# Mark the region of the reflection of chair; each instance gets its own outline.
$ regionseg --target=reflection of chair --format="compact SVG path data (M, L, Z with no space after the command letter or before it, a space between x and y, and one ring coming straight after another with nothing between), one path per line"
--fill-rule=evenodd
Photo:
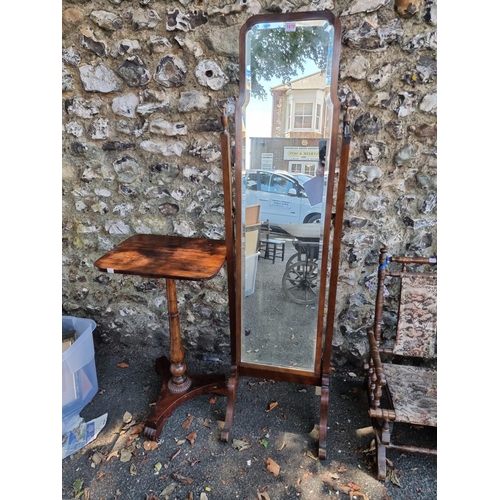
M271 233L270 224L269 220L267 220L261 224L260 237L260 257L264 259L268 259L275 263L275 259L281 257L282 262L284 260L285 248L285 240L270 237Z
M426 426L437 427L437 326L437 273L434 268L431 273L422 271L431 264L437 264L437 259L410 257L390 257L385 249L381 249L375 311L374 329L368 329L370 352L366 367L366 387L370 403L369 413L376 436L378 479L386 479L386 449L437 455L437 449L401 444L394 438L394 425L403 423L415 426ZM388 347L390 323L395 327L395 338ZM399 270L388 270L392 263L398 263ZM393 292L398 300L394 305ZM412 270L406 269L410 263ZM392 292L395 285L397 290Z

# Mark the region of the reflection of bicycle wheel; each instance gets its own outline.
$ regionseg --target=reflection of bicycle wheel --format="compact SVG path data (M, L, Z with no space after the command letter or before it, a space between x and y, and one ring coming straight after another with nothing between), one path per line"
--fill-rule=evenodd
M285 294L293 301L300 304L311 304L317 301L318 277L318 265L312 261L299 261L287 267L282 279L282 287Z

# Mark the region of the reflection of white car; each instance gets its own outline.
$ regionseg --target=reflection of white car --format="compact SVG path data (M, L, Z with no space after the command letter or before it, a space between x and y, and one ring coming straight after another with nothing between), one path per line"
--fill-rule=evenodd
M260 220L269 220L271 224L303 223L319 222L323 207L322 203L311 206L304 187L292 174L285 171L256 170L245 170L243 177L243 188L246 206L255 205L260 205Z
M301 184L303 184L313 178L313 176L306 174L298 173L294 173L290 172L290 174L294 176L297 180L298 179Z

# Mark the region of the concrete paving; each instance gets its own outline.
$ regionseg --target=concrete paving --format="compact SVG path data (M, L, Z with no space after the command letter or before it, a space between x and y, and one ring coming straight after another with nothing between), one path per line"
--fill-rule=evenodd
M326 498L384 500L428 500L437 498L437 458L428 456L389 451L388 456L392 463L393 477L384 482L376 479L373 464L373 452L368 452L373 436L368 415L361 368L351 367L349 371L332 373L328 417L327 460L318 460L315 429L319 422L320 399L315 387L241 377L238 386L235 417L229 444L220 440L220 423L225 417L225 397L205 395L194 398L177 408L166 422L156 449L147 451L148 440L134 432L147 417L159 393L161 381L154 369L154 357L165 353L131 352L126 347L101 343L96 334L95 353L99 392L80 414L86 422L107 413L107 424L93 442L62 461L62 499L70 499L80 492L80 498L96 500L213 499L321 499ZM195 372L229 373L229 359L206 361L187 354L188 370ZM430 445L436 443L437 437L434 429L410 429L413 436ZM122 418L128 412L133 422L127 427ZM276 476L271 469L275 463L280 468Z

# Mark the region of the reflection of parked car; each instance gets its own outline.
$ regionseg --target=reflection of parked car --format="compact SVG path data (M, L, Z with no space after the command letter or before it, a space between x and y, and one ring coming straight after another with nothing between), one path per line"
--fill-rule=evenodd
M257 170L245 170L243 177L243 188L247 206L254 205L260 205L260 216L262 220L268 219L271 224L302 223L310 223L320 221L321 213L323 207L321 203L311 206L304 187L291 173L284 171Z
M294 176L295 178L299 180L299 181L302 185L309 180L313 178L313 176L307 174L297 173L290 172L290 174Z

